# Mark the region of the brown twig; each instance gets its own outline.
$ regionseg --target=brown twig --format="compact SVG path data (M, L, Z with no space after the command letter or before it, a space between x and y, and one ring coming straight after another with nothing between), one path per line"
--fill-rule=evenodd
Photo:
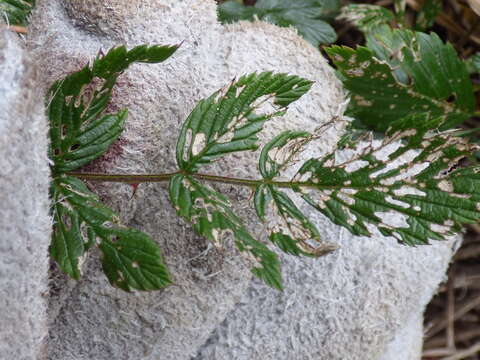
M480 342L479 342L466 349L457 351L456 353L450 356L446 357L440 360L459 360L464 359L472 355L478 354L480 351Z
M26 27L22 26L12 25L8 25L10 26L6 26L7 29L11 31L23 34L27 34L28 31Z
M468 246L459 250L455 256L455 260L462 260L480 257L480 244L476 245Z
M477 233L480 233L480 225L476 224L468 224L466 227ZM478 127L478 124L477 125Z
M460 331L456 331L455 338L456 342L459 343L463 342L468 341L477 337L480 337L480 327L476 327L471 329ZM446 346L446 340L444 335L434 337L427 341L424 345L425 351L433 350L437 348L441 348Z
M443 348L437 348L435 349L431 349L423 351L422 356L424 358L437 358L441 356L448 356L453 354L454 352L454 350L453 349Z
M447 286L447 301L446 316L447 326L446 330L447 348L455 349L455 333L454 329L455 301L455 296L454 292L455 288L455 263L453 263L449 270L449 274Z
M455 288L458 289L462 289L464 288L472 290L476 290L480 289L480 275L473 275L471 276L459 276L455 283ZM438 293L442 293L447 291L447 287L448 286L444 285L439 288Z
M440 25L446 28L457 35L461 36L465 34L465 29L464 29L445 14L441 13L436 17L436 22ZM407 4L413 9L417 11L421 10L421 3L417 0L406 0ZM469 39L474 42L478 45L480 45L480 37L474 34L470 34Z
M458 43L459 48L460 47L464 47L470 36L477 30L480 25L480 18L477 18L473 24L470 27L467 33L462 37Z
M480 292L477 292L467 300L457 307L457 309L454 314L454 321L461 317L474 308L480 305ZM447 319L443 319L435 323L434 323L432 327L426 331L426 338L429 338L441 331L445 329L448 324Z

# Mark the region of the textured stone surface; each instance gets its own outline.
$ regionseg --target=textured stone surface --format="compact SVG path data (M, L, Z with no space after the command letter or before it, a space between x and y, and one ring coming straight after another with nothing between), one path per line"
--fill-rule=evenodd
M15 34L0 28L0 310L0 359L35 360L42 351L42 342L47 334L45 294L47 290L48 258L48 247L51 222L48 213L48 194L49 172L47 154L47 132L42 99L35 90L38 86L34 67L23 49L23 41Z
M391 239L373 238L353 238L346 230L340 229L323 218L317 217L317 223L325 239L342 247L337 252L320 259L301 259L283 256L283 268L286 284L283 294L267 288L255 281L247 294L207 342L195 360L219 360L223 359L248 360L300 359L359 360L369 359L396 360L419 360L421 352L421 316L438 283L442 280L451 255L449 244L436 244L428 247L410 248L396 244ZM412 326L413 319L418 319Z
M166 186L141 185L132 199L130 187L122 185L94 185L104 200L119 211L124 221L151 234L161 247L174 277L175 285L160 292L129 294L111 288L100 269L96 252L85 264L83 280L75 284L61 284L55 272L53 282L57 289L50 298L50 336L48 340L48 360L112 359L209 359L281 359L373 359L396 360L390 348L403 341L418 350L407 324L416 316L420 318L424 307L442 278L451 255L451 243L419 248L406 248L378 235L373 239L355 238L318 215L314 215L325 239L342 245L337 253L315 260L282 256L286 290L281 294L255 281L251 285L248 268L231 246L222 251L208 249L204 240L192 235L191 228L176 216L167 200ZM105 157L89 166L90 171L149 173L174 171L174 145L180 126L197 101L226 84L234 77L253 71L271 70L293 73L316 81L312 91L289 109L288 115L269 124L265 132L268 139L283 129L313 129L335 116L343 116L344 95L332 71L318 52L291 30L260 23L242 23L224 27L217 24L214 1L183 0L78 1L42 0L33 15L29 48L42 69L42 80L46 87L64 74L78 69L102 50L121 43L130 46L146 43L184 43L179 51L165 63L157 65L136 64L122 76L114 93L112 110L127 107L130 114L123 137ZM255 177L257 153L234 155L210 167L208 172L230 176ZM233 199L238 209L250 222L250 228L257 237L263 233L246 207L249 193L224 185L223 190ZM338 130L333 129L320 139L317 152L329 151L338 138ZM404 360L418 358L418 351L414 354Z
M130 113L124 136L114 150L103 159L90 166L90 170L116 172L154 173L174 170L174 144L181 125L197 101L229 83L234 77L253 71L272 70L294 73L318 81L310 95L289 110L289 115L269 126L269 137L282 129L299 127L312 129L343 109L344 95L332 71L314 49L292 31L264 24L245 24L224 28L217 24L214 1L155 1L105 2L101 5L96 1L69 2L57 1L40 1L31 23L30 50L42 67L42 75L46 86L63 74L77 69L95 55L101 47L105 51L113 45L123 43L132 46L144 43L183 43L182 47L168 62L157 65L135 65L122 76L115 91L112 109L128 107ZM158 293L126 294L110 287L100 269L97 257L85 263L84 277L77 285L65 287L52 298L50 309L51 330L48 345L50 359L107 359L111 358L190 359L246 291L250 283L250 271L230 244L224 251L212 250L203 255L207 246L204 240L192 235L191 228L176 216L168 201L165 185L141 185L133 200L130 187L122 185L95 186L104 199L119 211L126 222L150 233L161 247L174 278L175 285ZM232 176L255 176L257 154L231 156L231 163L219 162L207 171ZM236 192L230 185L224 189L238 205L239 211L251 220L254 216L244 209L249 191ZM327 148L333 145L336 136L331 136L322 144ZM251 228L257 235L261 231L253 220ZM318 100L311 106L313 97Z
M381 358L381 360L398 360L417 359L421 359L424 332L423 329L423 315L416 311L411 314L410 318L404 326L397 332L393 341L388 344L386 349Z

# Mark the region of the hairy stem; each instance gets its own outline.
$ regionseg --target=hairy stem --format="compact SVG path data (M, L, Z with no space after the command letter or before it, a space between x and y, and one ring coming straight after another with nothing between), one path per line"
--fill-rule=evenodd
M195 173L187 173L180 171L172 173L156 174L127 174L129 175L117 174L85 173L81 172L68 172L67 175L73 176L83 180L121 183L136 184L147 182L164 182L169 181L174 175L182 174L190 176L196 179L219 183L234 184L244 186L255 187L264 184L274 185L281 188L293 188L297 186L314 188L317 187L314 183L306 182L275 181L268 179L255 180L251 179L237 178Z

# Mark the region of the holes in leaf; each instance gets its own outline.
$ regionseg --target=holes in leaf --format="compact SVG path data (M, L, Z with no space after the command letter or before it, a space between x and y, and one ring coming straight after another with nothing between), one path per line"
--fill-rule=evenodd
M449 174L455 170L459 167L459 163L455 163L448 168L444 169L441 171L439 172L440 176L445 176Z
M63 140L67 135L67 126L64 124L62 124L60 129L61 131L61 136Z
M451 94L446 100L446 102L450 103L454 103L456 100L456 96L455 94Z
M61 221L63 225L64 225L67 230L71 230L72 226L72 221L70 216L67 216L65 215L61 217Z
M411 76L407 76L405 80L404 85L408 86L410 86L408 87L413 86L414 82L414 80Z
M70 151L74 151L78 149L80 146L80 144L75 144L70 147Z
M192 130L190 129L188 129L185 136L185 149L189 149L192 145ZM187 151L184 151L183 154L183 159L184 161L188 161L189 159L189 155Z

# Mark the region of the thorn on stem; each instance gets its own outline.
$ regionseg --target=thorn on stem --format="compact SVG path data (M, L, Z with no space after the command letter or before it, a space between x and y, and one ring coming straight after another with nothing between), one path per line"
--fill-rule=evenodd
M140 183L135 183L133 184L129 184L132 188L133 191L130 199L134 199L133 198L135 195L137 191L139 184Z
M22 26L13 25L9 25L8 27L7 25L7 29L14 32L23 34L27 34L28 31L26 27Z

